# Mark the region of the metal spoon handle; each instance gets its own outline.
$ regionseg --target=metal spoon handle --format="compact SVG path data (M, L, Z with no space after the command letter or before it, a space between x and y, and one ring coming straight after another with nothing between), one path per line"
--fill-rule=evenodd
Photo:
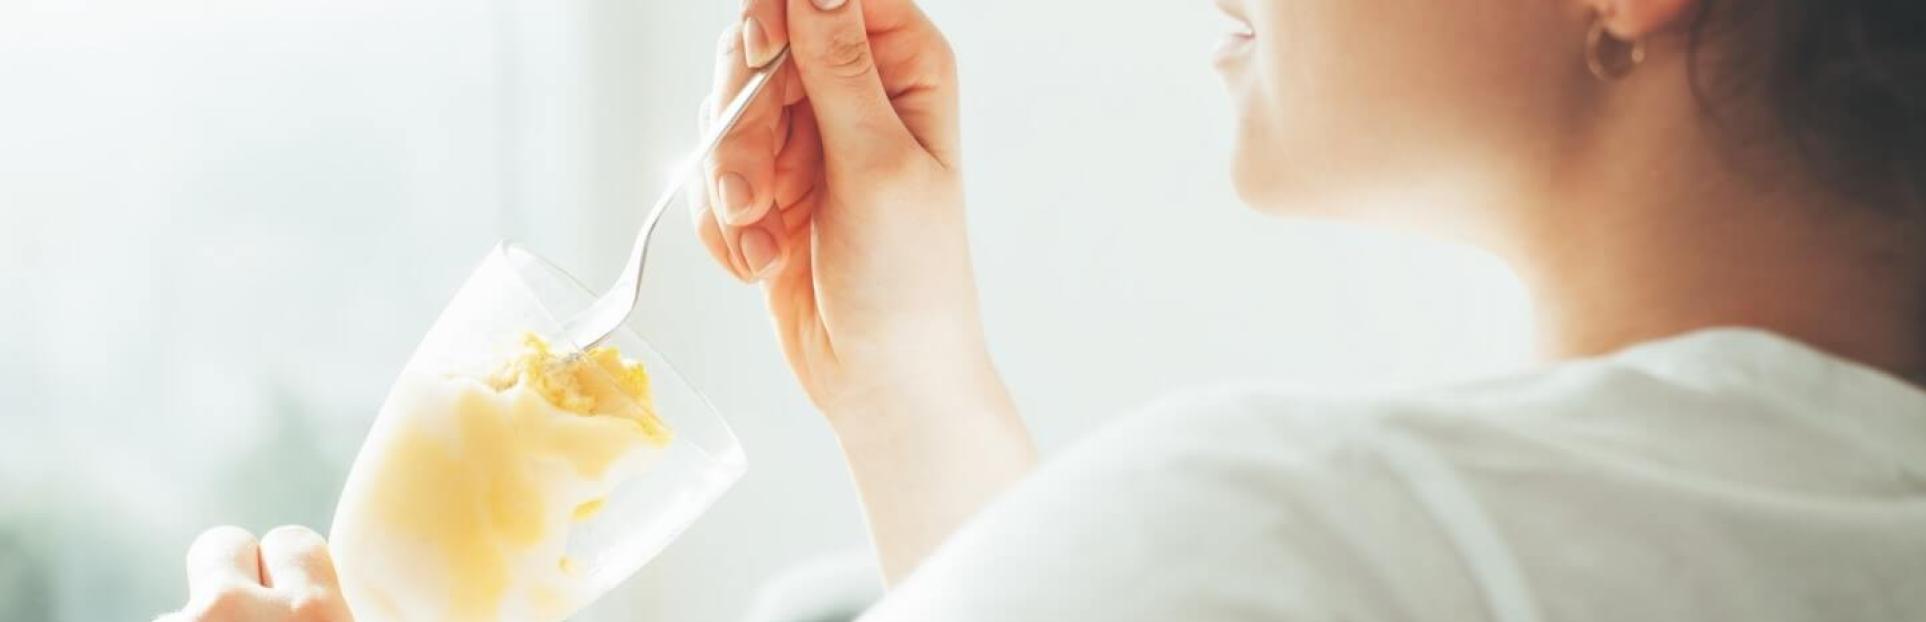
M788 58L789 50L785 45L770 62L755 71L702 138L697 149L685 160L677 165L667 185L646 216L631 249L628 261L620 275L607 291L586 309L564 322L564 332L568 340L581 349L593 347L611 336L630 316L637 304L650 239L667 209L676 202L683 186L741 119L749 106L765 88Z

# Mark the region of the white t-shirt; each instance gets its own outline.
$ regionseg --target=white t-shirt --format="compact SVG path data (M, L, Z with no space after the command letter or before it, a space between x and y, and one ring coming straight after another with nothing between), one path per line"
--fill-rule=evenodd
M1645 344L1609 357L1569 363L1503 380L1370 401L1307 398L1265 390L1224 390L1168 401L1069 450L979 514L863 619L924 622L1333 620L1554 621L1926 621L1926 390L1763 331L1721 329Z

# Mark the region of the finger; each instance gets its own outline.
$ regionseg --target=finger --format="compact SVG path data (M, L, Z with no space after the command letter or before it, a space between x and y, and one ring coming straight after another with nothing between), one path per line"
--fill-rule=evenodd
M959 159L958 103L955 53L943 35L915 4L906 0L866 0L864 16L884 89L903 123L921 146L948 166Z
M914 140L893 109L877 69L875 56L868 39L860 0L788 0L789 29L795 62L821 133L827 161L829 165L847 164L859 169L901 157Z
M750 281L762 281L780 269L783 262L783 242L788 230L783 225L783 216L780 211L770 210L762 220L739 230L737 244L740 249L748 271Z
M722 235L720 222L712 213L711 191L705 168L690 173L690 178L684 182L684 194L691 217L691 222L702 244L721 267L739 280L747 281L743 271ZM706 107L701 112L699 125L705 133L709 124L709 111Z
M705 211L697 226L698 237L711 254L712 258L735 278L741 281L748 282L748 277L744 268L739 265L740 260L731 249L731 245L724 239L721 227L712 216Z
M706 166L694 172L684 182L684 196L690 215L690 221L704 247L709 251L713 259L732 275L741 281L743 277L733 261L726 243L721 236L718 221L711 212L711 190ZM706 134L712 122L713 94L699 107L697 124L700 134Z
M264 584L270 587L286 605L290 620L348 620L348 612L339 590L337 579L327 544L322 536L307 528L296 526L281 526L271 531L261 538L260 546Z
M189 548L186 558L186 565L191 600L208 598L225 588L237 585L246 586L261 586L259 550L258 543L252 534L241 528L229 526L211 528L199 535Z
M775 187L773 138L766 137L735 142L733 148L754 150L747 155L742 152L719 154L718 160L736 159L741 161L721 165L722 170L735 170L723 174L717 183L717 191L713 196L724 206L720 212L714 203L708 206L719 235L728 251L730 264L737 269L739 277L754 282L768 274L780 258L781 218L772 207L773 200L767 191L750 192L749 187L765 189ZM742 205L745 196L752 196L753 205ZM726 211L728 216L719 216Z
M333 591L336 586L336 578L327 546L324 538L308 528L296 526L282 526L274 529L261 538L259 545L263 585L280 590L292 589L297 592L310 589Z
M795 63L786 61L778 71L784 79L779 83L772 83L772 87L782 87L780 100L783 107L787 109L802 101L806 94Z
M723 237L718 219L711 212L706 185L700 179L689 182L687 192L692 214L692 222L701 242L716 262L738 280L747 280L743 269L737 264L737 260Z
M770 200L770 188L774 154L779 150L783 118L781 102L775 97L756 97L747 108L707 161L716 190L713 207L727 226L757 222ZM712 89L711 123L720 122L717 118L742 90L755 71L745 66L742 41L726 33L720 44ZM776 71L766 88L779 93L785 90L786 72Z
M718 236L733 272L738 279L746 280L746 273L741 265L740 254L734 243L735 236L728 225L724 212L729 201L753 201L752 197L732 195L726 198L721 194L726 191L741 193L747 190L747 181L729 172L719 171L717 159L710 155L702 162L702 181L707 193L707 213L718 229ZM703 130L705 136L720 121L719 116L750 74L742 58L741 23L728 28L719 40L709 104ZM729 135L717 147L718 152L737 136ZM726 190L722 182L725 178L731 182Z
M775 166L776 172L775 205L782 214L784 223L791 231L808 225L813 215L813 200L822 185L822 148L814 116L807 106L798 106L793 113L782 151L777 156Z
M788 40L786 13L787 8L784 0L746 0L744 4L742 34L744 45L746 66L760 67L769 63Z
M741 247L739 227L760 221L772 202L775 153L780 147L780 132L783 128L780 102L773 98L757 98L745 110L735 125L704 162L709 186L709 211L717 220L720 236L740 277L752 277L760 265L754 263ZM733 37L726 33L720 44L712 97L717 106L713 108L710 123L720 122L721 107L735 99L753 73L746 65L740 25L731 29L739 32ZM784 75L779 72L770 79L781 81ZM785 87L773 83L768 86L780 91ZM767 260L767 256L758 254L757 258Z

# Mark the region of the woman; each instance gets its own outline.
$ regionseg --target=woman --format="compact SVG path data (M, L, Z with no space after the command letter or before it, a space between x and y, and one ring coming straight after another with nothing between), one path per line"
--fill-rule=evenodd
M869 616L882 620L1873 620L1926 619L1926 338L1926 5L1895 0L1477 0L1454 2L1223 0L1238 24L1216 58L1239 110L1236 187L1255 209L1387 223L1477 243L1511 260L1535 294L1548 366L1511 378L1370 400L1313 400L1255 387L1180 395L1084 442L1033 474L1033 449L984 348L965 240L954 61L942 37L909 0L751 0L723 49L714 100L721 100L786 42L796 61L708 165L699 235L736 277L762 283L790 366L838 435L858 484L891 593ZM346 619L330 592L324 545L310 531L277 530L258 544L236 530L214 530L191 551L198 619Z

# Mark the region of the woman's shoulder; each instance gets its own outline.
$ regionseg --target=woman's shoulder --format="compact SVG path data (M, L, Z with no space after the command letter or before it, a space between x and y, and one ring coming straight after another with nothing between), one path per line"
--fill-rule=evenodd
M1511 454L1531 448L1547 449L1560 460L1584 455L1587 449L1611 450L1646 444L1661 452L1677 441L1684 452L1700 448L1686 440L1740 428L1756 433L1808 434L1815 425L1814 412L1863 412L1874 419L1913 416L1926 409L1926 391L1772 333L1741 329L1712 329L1640 344L1609 355L1554 364L1483 379L1394 392L1335 394L1282 383L1246 382L1196 387L1175 392L1111 423L1063 456L1077 460L1103 461L1115 446L1156 454L1220 453L1222 449L1250 446L1298 460L1327 461L1338 455L1379 452L1387 444L1417 443L1452 455Z
M1385 393L1337 393L1285 383L1244 381L1191 387L1175 391L1114 420L1059 455L1066 463L1141 462L1145 456L1191 461L1201 454L1240 460L1264 456L1269 460L1341 471L1349 458L1378 454L1385 443L1418 440L1451 445L1473 440L1496 441L1559 431L1538 429L1600 423L1590 413L1605 411L1624 417L1627 402L1677 400L1684 390L1672 382L1616 361L1583 361L1473 381Z
M1608 530L1616 507L1635 525L1640 507L1695 507L1722 512L1736 493L1844 489L1874 451L1926 470L1904 447L1923 447L1926 395L1771 335L1721 331L1650 344L1598 359L1570 362L1487 380L1381 395L1329 395L1272 384L1221 385L1178 391L1118 420L1065 450L966 525L880 610L919 620L1482 619L1523 593L1504 548L1560 542L1574 524ZM1793 450L1801 461L1779 460Z
M865 620L1065 620L1422 619L1476 619L1480 606L1474 586L1452 566L1454 553L1354 415L1378 416L1369 401L1309 397L1273 387L1219 386L1182 391L1120 419L1063 451L966 524Z
M968 522L866 620L1053 620L1406 619L1476 619L1481 606L1474 587L1454 565L1454 551L1381 451L1367 421L1383 419L1388 411L1370 399L1319 397L1273 387L1227 384L1177 392L1122 418L1052 457L1043 467Z

